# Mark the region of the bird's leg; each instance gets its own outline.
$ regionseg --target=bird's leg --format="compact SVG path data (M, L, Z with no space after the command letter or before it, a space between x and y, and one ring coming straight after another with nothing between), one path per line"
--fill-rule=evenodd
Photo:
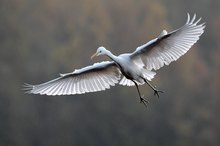
M135 81L133 81L137 89L140 100L140 103L143 103L146 108L148 106L146 105L150 102L142 97L144 96L141 96L138 85Z
M144 80L151 88L152 89L154 90L154 95L157 95L158 99L159 97L159 93L164 93L164 92L156 89L156 87L155 87L151 84L145 79Z

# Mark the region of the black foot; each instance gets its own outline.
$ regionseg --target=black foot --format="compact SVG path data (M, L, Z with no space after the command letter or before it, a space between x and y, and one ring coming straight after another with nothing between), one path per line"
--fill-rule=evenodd
M157 90L155 88L154 93L155 96L156 94L159 99L159 93L165 93L163 91Z
M146 108L148 106L146 105L150 102L142 97L144 96L140 97L140 103L143 103Z

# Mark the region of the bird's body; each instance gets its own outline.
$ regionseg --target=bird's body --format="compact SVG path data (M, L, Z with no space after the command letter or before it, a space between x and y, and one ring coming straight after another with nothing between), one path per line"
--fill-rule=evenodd
M142 75L141 68L138 66L131 60L130 55L131 54L126 53L128 54L122 54L117 57L115 55L115 58L113 58L114 62L116 62L116 64L120 70L121 72L127 79L134 80L138 81L138 77L140 77Z
M112 61L107 61L88 66L70 73L65 74L61 74L59 78L53 80L42 84L36 85L32 85L26 84L25 86L28 93L38 94L55 95L63 95L80 94L88 92L93 92L107 89L113 86L117 83L123 85L132 86L136 86L141 100L144 104L146 101L141 96L139 91L138 86L147 83L151 87L158 96L159 91L153 86L149 83L154 77L156 73L151 70L157 70L165 65L169 65L172 61L176 61L179 57L186 53L197 41L204 31L205 25L203 24L199 24L200 19L195 22L196 15L190 20L189 14L187 21L185 25L178 29L169 33L164 29L158 37L139 47L132 53L128 53L122 54L118 56L113 55L111 52L103 47L99 47L96 52L91 58L101 55L105 55L109 57Z

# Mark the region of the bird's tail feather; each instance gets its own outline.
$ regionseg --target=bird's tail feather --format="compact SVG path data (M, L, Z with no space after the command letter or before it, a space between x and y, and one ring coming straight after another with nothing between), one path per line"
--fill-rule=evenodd
M146 69L143 68L142 71L143 74L145 79L149 80L150 82L152 78L153 79L156 74L156 72L150 71Z

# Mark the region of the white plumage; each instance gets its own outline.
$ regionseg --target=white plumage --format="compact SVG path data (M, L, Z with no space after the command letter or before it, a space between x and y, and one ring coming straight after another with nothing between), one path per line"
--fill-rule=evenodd
M188 13L188 18L186 24L180 28L176 30L169 33L167 33L164 29L163 31L159 36L159 37L154 39L147 43L137 48L135 52L131 55L131 58L134 59L141 58L147 69L150 70L154 69L157 70L165 65L169 65L172 61L176 61L179 57L186 53L191 47L192 45L196 43L199 38L204 31L205 26L204 23L199 25L197 25L201 18L194 22L196 17L196 15L195 14L191 21L190 17Z
M25 84L25 89L27 93L53 95L64 95L81 94L89 92L94 92L103 90L108 89L118 83L122 85L132 86L136 85L141 101L145 103L146 101L141 96L139 91L138 86L147 83L159 97L158 92L148 81L151 81L154 77L156 73L151 70L157 70L165 65L169 65L172 61L176 61L179 57L183 55L197 42L204 31L205 25L204 23L198 24L200 22L201 18L196 21L195 22L196 16L195 14L191 20L188 13L188 17L186 22L183 26L178 29L168 33L165 29L164 29L158 37L139 47L132 53L124 54L117 56L114 55L109 51L103 47L99 47L96 52L91 58L101 55L106 55L113 61L107 61L91 65L67 74L62 74L57 78L48 82L42 84L36 85Z
M37 85L33 85L25 84L26 89L27 93L52 95L63 95L80 94L88 92L94 92L103 90L108 89L111 87L109 86L114 86L120 79L121 74L116 66L113 62L105 61L106 62L96 63L94 65L83 68L70 73L62 74L60 74L60 77L45 83Z

